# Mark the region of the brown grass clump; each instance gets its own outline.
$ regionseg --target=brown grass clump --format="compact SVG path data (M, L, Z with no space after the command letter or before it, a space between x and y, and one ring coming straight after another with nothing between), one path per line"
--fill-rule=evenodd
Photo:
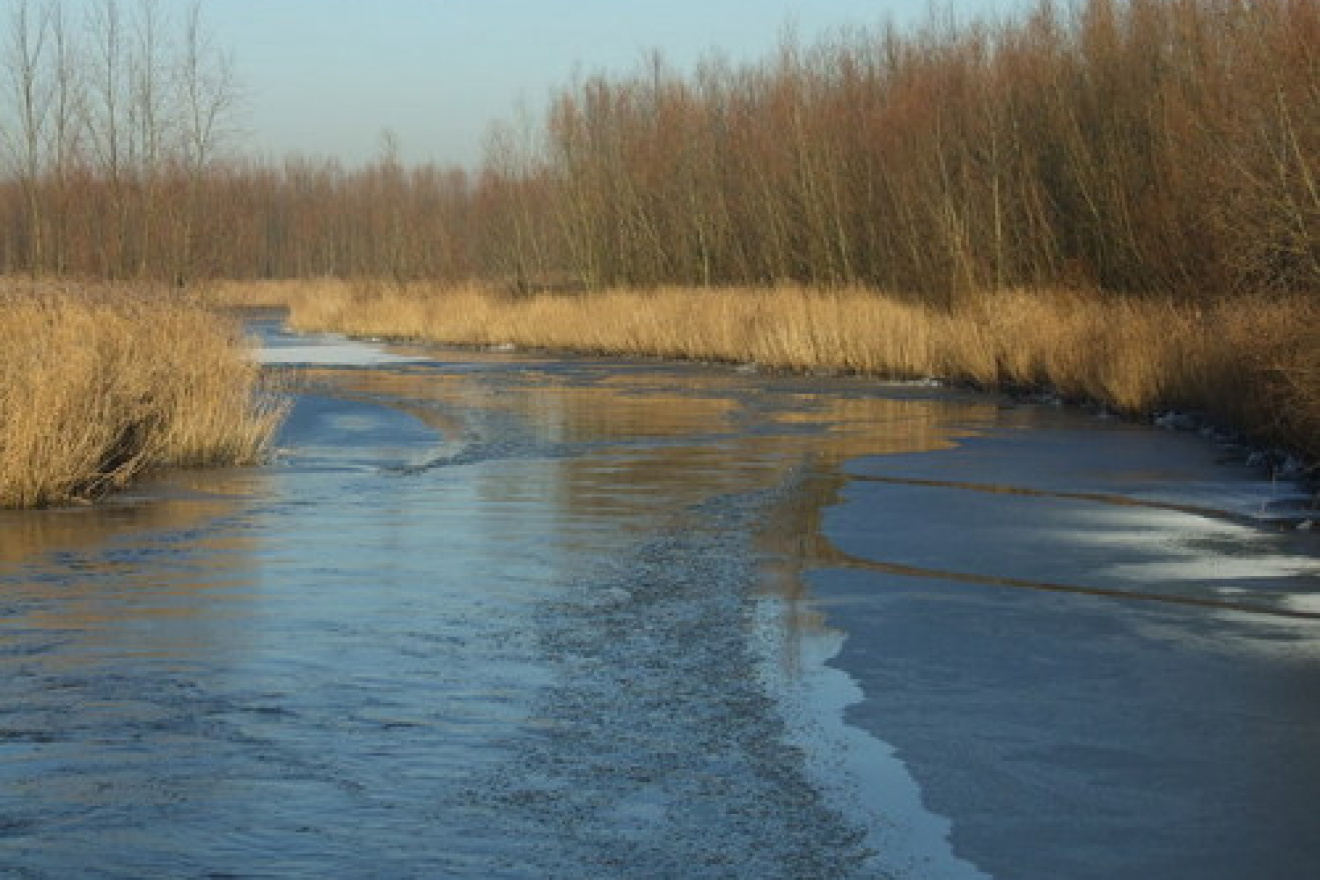
M592 294L515 297L480 286L449 287L320 281L279 287L296 327L365 336L402 337L470 345L512 345L584 352L752 363L787 370L828 369L899 378L936 377L988 387L1050 387L1068 399L1097 401L1134 417L1170 407L1198 411L1233 424L1260 439L1283 443L1320 458L1320 310L1312 297L1241 297L1203 304L1075 291L1007 290L967 296L948 309L904 301L859 288L823 291L794 286L777 288L615 290Z
M153 467L246 464L259 458L282 415L283 403L262 388L259 366L247 357L238 326L197 305L170 298L166 291L5 285L0 294L0 507L33 507L97 497Z
M297 280L271 280L259 282L247 282L227 280L205 280L198 286L197 295L205 304L224 309L252 310L283 308L295 297L305 296L315 281L301 279Z

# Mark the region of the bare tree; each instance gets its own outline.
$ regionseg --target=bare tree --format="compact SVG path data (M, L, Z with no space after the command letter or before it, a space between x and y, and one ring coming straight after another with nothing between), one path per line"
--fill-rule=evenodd
M187 178L187 191L173 273L178 281L190 278L196 273L197 245L196 231L199 215L203 209L202 190L206 175L232 131L233 119L239 104L239 90L231 57L214 45L203 24L200 3L194 2L189 8L184 22L181 48L176 63L176 79L180 120L180 151Z
M26 260L29 271L35 276L43 270L44 219L39 185L45 162L44 146L51 105L51 82L45 65L52 28L51 23L52 8L46 4L35 4L29 0L18 0L11 8L8 37L4 46L4 62L7 90L13 105L15 125L13 130L6 132L5 145L12 158L23 193L28 237Z
M124 274L129 222L128 183L125 177L129 153L126 146L129 135L127 65L128 49L125 43L123 16L118 0L101 0L87 12L86 29L89 46L88 97L86 105L86 129L97 171L109 196L103 233L97 247L100 254L100 273L112 277Z
M55 273L63 274L68 270L69 206L71 194L70 175L80 158L84 140L85 80L80 64L81 54L75 35L70 29L63 5L56 2L51 8L51 26L53 80L51 93L49 150L52 166L55 207L53 214L50 265Z

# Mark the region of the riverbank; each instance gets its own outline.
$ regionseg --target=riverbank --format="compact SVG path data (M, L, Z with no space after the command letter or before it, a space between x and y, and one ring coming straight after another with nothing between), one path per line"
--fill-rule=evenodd
M259 366L250 358L238 324L170 290L143 285L124 286L22 283L10 281L0 288L0 507L27 508L94 499L120 487L146 471L167 467L224 466L259 461L282 416L284 404L263 385Z
M1130 417L1147 418L1171 409L1243 431L1256 442L1282 445L1315 462L1320 456L1320 309L1309 296L1235 298L1197 305L1064 290L1007 290L965 297L953 309L938 309L861 289L821 291L806 288L614 290L587 294L545 294L517 297L483 286L392 285L323 280L221 285L214 293L221 302L287 306L295 329L473 345L509 345L602 354L748 363L769 369L800 371L825 370L898 378L936 378L988 388L1041 388L1072 401L1093 401Z
M1313 830L1320 704L1312 698L1320 657L1318 536L1270 526L1294 493L1244 468L1225 466L1209 444L1064 407L1022 406L956 389L612 359L414 349L410 358L336 337L290 338L272 315L249 322L272 361L303 365L274 466L202 475L172 502L0 515L0 591L7 597L0 665L5 741L0 876L261 876L316 876L955 877L956 861L1019 880L1258 876L1310 880L1320 847Z

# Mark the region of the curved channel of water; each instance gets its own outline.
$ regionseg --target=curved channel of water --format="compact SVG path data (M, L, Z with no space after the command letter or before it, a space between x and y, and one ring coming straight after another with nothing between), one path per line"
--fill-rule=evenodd
M286 335L272 319L257 323L266 362L288 374L297 400L269 467L171 476L98 508L0 514L0 877L116 877L1312 877L1320 859L1311 810L1320 789L1320 552L1314 535L1277 524L1304 518L1289 490L1214 459L1217 451L1199 439L934 387L837 378L767 377L727 368L376 346Z

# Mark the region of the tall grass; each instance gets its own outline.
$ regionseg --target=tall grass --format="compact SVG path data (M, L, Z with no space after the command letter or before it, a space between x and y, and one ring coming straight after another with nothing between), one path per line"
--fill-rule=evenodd
M258 365L248 358L238 326L209 310L168 296L161 290L9 285L0 286L0 507L32 507L93 498L121 486L146 470L163 467L241 464L258 460L282 415L282 402L263 388Z
M1070 291L1011 290L966 297L951 310L885 296L866 289L818 290L794 286L763 288L616 290L584 295L544 295L517 298L486 287L392 286L323 281L266 289L288 299L293 325L304 330L334 330L352 335L416 338L456 344L528 346L598 353L752 363L783 370L836 370L898 378L937 377L989 387L1022 386L1049 387L1068 398L1100 402L1134 417L1170 407L1203 412L1270 442L1280 442L1320 458L1320 352L1320 307L1311 296L1238 298L1203 304Z

